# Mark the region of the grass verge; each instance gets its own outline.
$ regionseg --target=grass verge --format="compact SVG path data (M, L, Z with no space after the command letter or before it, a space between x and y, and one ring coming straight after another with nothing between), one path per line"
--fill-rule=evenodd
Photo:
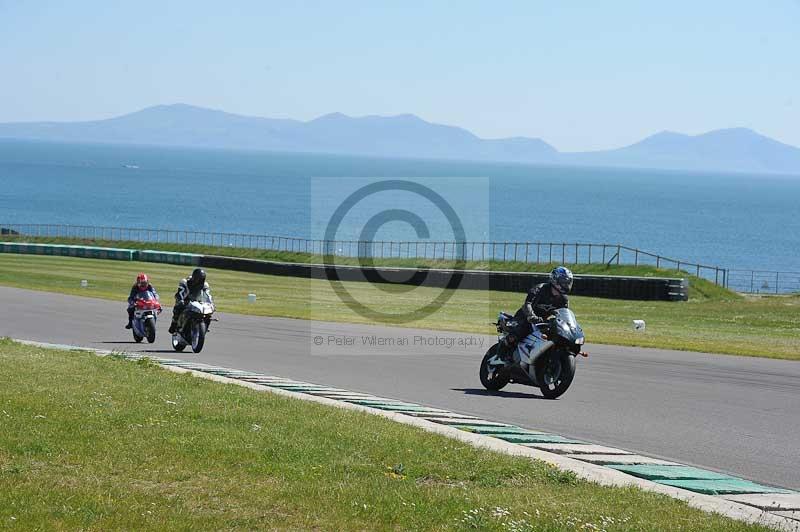
M696 297L687 302L627 301L572 296L571 303L590 343L597 343L664 348L800 360L795 341L800 333L800 296L767 296L732 299ZM146 271L169 303L178 280L190 272L190 268L161 264L29 255L0 254L0 285L59 292L119 301L121 316L123 302L138 271ZM264 275L209 269L208 274L220 312L374 324L373 320L359 315L343 303L327 281ZM432 329L493 334L492 322L500 309L515 311L522 302L523 294L467 290L453 291L447 303L432 315L425 316L417 311L422 303L431 301L440 293L440 289L357 283L344 283L354 299L390 313L417 313L420 318L402 325ZM648 327L644 332L632 331L632 319L645 319ZM247 293L257 293L257 303L247 303ZM80 288L81 279L89 280L89 288Z
M5 235L1 238L10 241L20 240L25 242L110 247L129 249L147 249L256 259L283 262L322 264L324 258L318 254L194 244L185 244L69 238L65 237L38 237ZM645 265L637 266L596 263L594 264L572 264L568 265L575 273L583 274L653 277L680 277L688 279L690 284L690 297L698 297L718 299L735 299L741 296L712 282L681 271ZM536 264L517 261L487 261L468 261L463 265L463 269L495 271L530 272L548 272L561 263L553 262L544 262ZM442 259L398 258L373 258L373 265L378 266L424 268L452 268L457 266L455 261ZM359 259L350 257L336 256L334 261L343 265L359 265Z
M765 529L694 510L681 501L631 488L602 488L536 461L476 449L462 443L371 415L338 409L167 372L147 362L132 363L87 353L47 350L0 340L0 491L0 528L35 530L293 529L298 530L689 530L752 531Z

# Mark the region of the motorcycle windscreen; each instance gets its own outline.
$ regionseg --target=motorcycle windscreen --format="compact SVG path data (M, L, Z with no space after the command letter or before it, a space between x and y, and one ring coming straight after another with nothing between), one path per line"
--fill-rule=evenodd
M151 291L147 290L148 291L141 292L137 292L136 299L146 301L152 301L156 299L154 294Z
M569 329L573 330L578 328L577 320L574 314L570 309L566 308L561 308L556 310L555 315L557 319L563 322Z
M210 303L211 301L207 293L204 289L200 288L192 291L189 295L189 301L195 301L201 303Z
M555 314L559 333L564 339L571 343L583 337L583 332L581 328L578 324L574 314L571 310L564 308L557 310Z

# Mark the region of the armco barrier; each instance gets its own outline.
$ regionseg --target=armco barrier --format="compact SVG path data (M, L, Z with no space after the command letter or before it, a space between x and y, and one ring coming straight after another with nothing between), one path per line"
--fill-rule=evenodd
M137 250L114 248L108 248L84 246L61 245L0 242L0 252L6 253L29 254L59 256L130 261L135 260Z
M287 263L251 259L159 251L42 244L33 244L0 242L0 252L30 254L67 256L130 261L137 260L148 262L204 267L264 274L319 279L329 279L326 266L317 264ZM409 268L364 268L356 266L335 266L336 277L342 281L395 283L408 285L444 288L449 286L464 289L524 292L536 284L548 281L547 273L506 272L471 270L429 270ZM636 300L686 301L688 297L688 280L678 278L632 277L585 275L576 275L573 294L584 296Z
M383 282L442 288L453 282L454 275L462 277L456 286L462 289L470 289L519 292L524 292L536 284L547 281L549 275L542 273L516 272L496 272L472 270L419 270L411 268L365 268L354 266L335 266L335 272L338 279L344 281L360 281ZM618 299L643 300L688 301L688 280L677 278L632 277L586 275L576 275L573 291L575 295ZM224 269L263 274L323 279L329 278L325 265L297 263L285 263L248 259L213 256L202 256L200 263L203 267Z

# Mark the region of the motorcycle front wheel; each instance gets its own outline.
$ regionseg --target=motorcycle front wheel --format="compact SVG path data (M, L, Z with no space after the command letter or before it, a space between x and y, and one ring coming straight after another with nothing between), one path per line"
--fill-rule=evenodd
M507 372L503 371L504 365L491 365L490 362L499 356L499 342L488 349L481 362L479 373L481 384L488 390L493 391L497 391L506 386L509 382L510 378Z
M154 343L156 338L156 332L154 320L148 319L145 324L145 330L146 336L148 343Z
M563 350L557 350L546 354L537 361L535 367L536 375L541 391L545 398L549 399L553 399L557 398L567 391L574 378L576 367L575 356L567 351Z
M204 321L198 321L192 324L191 331L191 335L192 349L194 353L198 353L203 349L206 330L206 325Z

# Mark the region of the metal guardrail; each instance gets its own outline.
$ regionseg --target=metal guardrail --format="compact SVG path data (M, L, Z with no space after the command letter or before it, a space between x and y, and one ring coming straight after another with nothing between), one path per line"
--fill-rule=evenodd
M645 265L692 274L741 292L764 293L783 293L800 291L800 273L736 270L675 259L620 244L596 243L487 241L373 241L339 240L331 241L272 235L161 229L59 224L0 224L0 232L8 239L16 236L59 237L92 240L192 244L314 254L372 258L414 258L434 260L513 261L534 264L588 264Z
M800 272L791 272L756 270L736 270L728 270L728 287L733 290L744 293L763 294L775 294L800 293Z

